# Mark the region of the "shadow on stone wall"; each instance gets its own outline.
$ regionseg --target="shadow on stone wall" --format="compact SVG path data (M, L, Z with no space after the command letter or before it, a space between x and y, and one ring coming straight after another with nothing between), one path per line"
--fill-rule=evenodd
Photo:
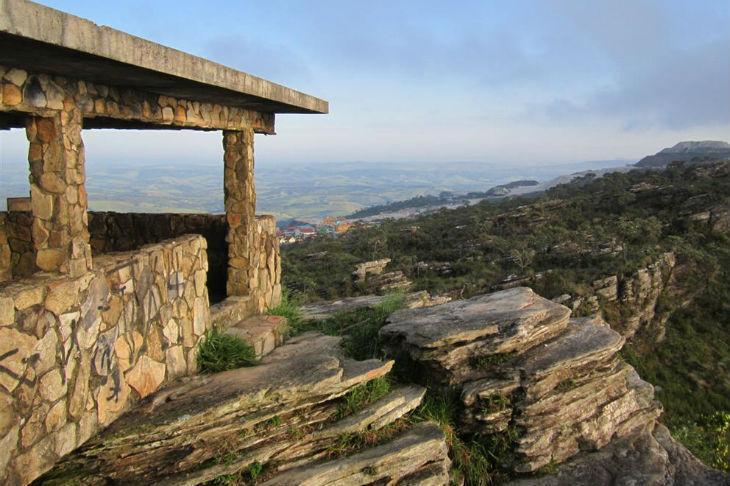
M188 234L200 234L207 240L209 268L207 282L210 304L222 301L226 296L228 245L226 241L227 228L224 214L170 214L98 212L89 212L89 228L92 250L94 255L111 252L135 250L143 246Z

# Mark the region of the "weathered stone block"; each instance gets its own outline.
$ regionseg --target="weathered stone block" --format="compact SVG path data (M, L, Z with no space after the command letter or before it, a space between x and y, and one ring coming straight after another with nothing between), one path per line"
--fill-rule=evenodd
M25 372L28 365L27 361L33 350L37 342L36 338L12 328L5 327L0 329L0 356L4 356L2 363L3 367L11 372L9 373L0 373L0 383L8 392L12 392L17 386L21 378L25 376Z
M19 88L13 84L9 83L2 83L2 100L3 104L10 106L14 106L19 105L22 101L22 94Z
M157 362L153 360L148 356L145 355L140 357L136 365L129 372L125 374L125 379L134 390L139 394L142 399L154 391L161 385L165 378L166 366L162 363Z
M262 316L254 316L241 321L226 329L226 334L232 335L240 338L251 345L254 349L258 359L268 354L283 343L289 329L286 318L278 316Z
M0 326L7 326L12 325L15 319L15 312L14 303L12 299L8 297L0 297Z

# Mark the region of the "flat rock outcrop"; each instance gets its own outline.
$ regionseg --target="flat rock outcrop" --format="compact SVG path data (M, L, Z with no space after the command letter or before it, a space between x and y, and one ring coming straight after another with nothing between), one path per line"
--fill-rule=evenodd
M515 288L431 308L401 311L393 315L380 332L390 355L407 361L425 372L418 375L425 382L447 385L460 390L465 409L462 430L489 435L508 431L513 441L516 460L511 466L515 472L530 472L552 463L560 463L584 450L598 450L617 438L626 436L653 425L662 408L653 398L653 387L639 378L635 371L617 355L625 339L598 318L571 319L568 308L535 295L529 288Z
M383 294L396 291L406 291L411 287L412 283L403 272L398 270L390 272L385 272L385 268L392 261L388 258L371 261L358 264L353 274L355 283L365 287L371 291L376 293Z
M356 282L365 281L369 276L382 274L384 272L385 268L391 261L388 257L383 259L370 261L361 263L357 265L355 271L353 272L353 276Z
M82 484L200 484L222 476L244 474L253 468L262 473L258 480L277 484L319 484L315 477L330 478L335 484L338 477L347 484L366 484L387 479L388 484L407 484L407 478L424 473L438 478L437 470L449 470L444 439L428 424L409 430L405 425L401 436L374 449L354 450L347 456L332 458L332 452L342 438L353 434L376 431L392 424L421 404L425 389L416 385L399 386L358 410L348 408L350 394L390 371L393 362L376 360L356 361L343 356L339 338L308 332L292 339L262 359L259 365L181 381L149 397L138 408L119 419L101 434L67 457L39 481ZM397 461L392 456L392 450L403 448ZM299 478L292 483L286 477Z
M667 252L660 255L653 263L637 270L632 274L621 277L614 275L605 277L591 282L592 294L581 296L560 295L553 300L575 309L582 308L596 314L601 311L601 303L622 307L622 322L612 322L613 327L629 341L639 333L657 342L663 341L666 320L670 317L668 312L659 312L657 305L661 296L669 291L672 298L680 302L689 301L691 292L681 291L675 284L677 271L681 269L673 252Z

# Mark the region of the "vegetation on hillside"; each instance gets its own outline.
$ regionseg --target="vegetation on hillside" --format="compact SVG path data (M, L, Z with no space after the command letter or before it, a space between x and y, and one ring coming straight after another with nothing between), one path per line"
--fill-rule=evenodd
M495 186L484 192L469 192L465 194L456 195L451 192L445 191L441 192L438 196L432 195L419 195L409 199L387 203L382 205L376 205L361 209L348 216L348 218L363 218L395 212L405 209L413 209L432 208L440 206L461 204L468 203L472 200L477 199L483 199L501 197L508 193L511 188L538 186L539 182L534 180L518 180L508 183Z
M612 275L627 276L655 261L664 251L674 251L681 269L680 294L661 295L656 311L669 314L664 341L659 342L639 332L623 352L643 377L657 386L657 397L665 406L664 420L678 439L706 462L727 469L727 447L730 437L727 416L730 411L730 248L730 239L726 230L714 230L703 215L713 208L730 208L730 164L694 167L675 164L662 171L637 171L608 174L600 178L585 176L533 198L513 198L450 210L407 220L390 220L375 228L357 229L338 239L319 238L284 248L284 284L302 300L309 301L356 295L362 290L352 282L351 273L355 263L378 258L391 258L393 270L402 270L414 283L415 288L462 298L497 289L509 282L522 282L550 299L566 293L573 296L590 295L593 280ZM359 313L316 324L324 332L343 333L375 327L384 316L369 318ZM364 339L348 338L355 353L362 342L363 355L372 354L372 330L363 332ZM610 324L619 325L627 310L601 302Z

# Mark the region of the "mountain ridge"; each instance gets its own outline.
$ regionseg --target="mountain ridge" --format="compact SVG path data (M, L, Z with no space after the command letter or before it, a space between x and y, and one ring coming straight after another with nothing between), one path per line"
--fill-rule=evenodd
M671 147L664 148L655 154L644 157L635 164L636 167L645 168L659 168L664 167L673 162L698 163L703 163L730 157L730 144L723 141L703 140L705 141L683 141L678 143Z

